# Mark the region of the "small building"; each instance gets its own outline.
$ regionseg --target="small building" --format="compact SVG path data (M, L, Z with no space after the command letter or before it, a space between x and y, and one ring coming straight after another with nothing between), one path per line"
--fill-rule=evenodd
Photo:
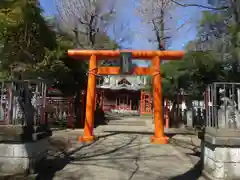
M135 115L152 114L152 100L150 91L151 83L151 79L146 76L136 76L118 75L120 76L112 75L108 75L110 76L105 76L99 79L98 78L97 89L98 94L97 97L97 104L101 106L104 112L112 112L131 115Z

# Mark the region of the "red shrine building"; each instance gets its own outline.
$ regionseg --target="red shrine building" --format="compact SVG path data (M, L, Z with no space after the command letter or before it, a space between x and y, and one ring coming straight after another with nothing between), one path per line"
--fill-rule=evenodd
M111 112L130 115L143 115L152 114L152 99L150 91L149 91L151 83L150 79L146 76L136 76L118 75L120 76L112 75L108 75L110 76L105 76L101 79L98 80L97 87L97 93L98 91L97 100L97 104L102 108L104 112Z

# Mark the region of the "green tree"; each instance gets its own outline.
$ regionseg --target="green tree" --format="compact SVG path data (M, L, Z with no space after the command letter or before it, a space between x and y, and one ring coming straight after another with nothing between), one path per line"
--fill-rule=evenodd
M54 49L56 45L56 41L55 34L49 27L45 20L41 15L42 12L36 0L28 1L22 0L20 1L6 1L5 5L2 9L2 16L5 17L3 27L1 32L2 36L1 40L2 42L1 57L1 65L2 71L6 71L11 72L13 65L15 69L20 64L24 66L23 70L30 68L34 68L35 64L41 61L44 57L45 53L45 49Z
M70 36L69 35L56 31L56 27L48 20L42 16L42 12L37 1L24 1L26 0L16 1L1 1L0 17L2 17L1 22L1 42L2 46L1 53L1 72L7 77L15 71L22 71L22 78L38 78L40 77L48 81L61 87L66 92L70 93L69 90L74 91L77 83L78 85L78 89L82 87L86 78L85 72L85 63L76 62L76 61L69 58L66 54L67 49L71 49L75 47ZM18 78L16 76L9 78Z
M239 30L239 4L237 6L237 1L232 1L229 3L226 1L223 6L215 7L202 7L208 9L207 11L203 11L203 15L198 28L198 34L195 40L191 41L186 47L187 52L183 60L176 62L170 62L162 65L162 71L164 75L164 91L171 95L177 92L181 87L188 94L195 97L202 97L202 94L206 85L214 81L239 81L239 48L238 38ZM192 6L201 6L196 4L178 4L185 7Z

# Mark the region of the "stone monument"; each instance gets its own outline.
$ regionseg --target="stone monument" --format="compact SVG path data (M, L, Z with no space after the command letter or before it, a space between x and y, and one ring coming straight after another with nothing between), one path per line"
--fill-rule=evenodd
M208 94L211 94L208 99L208 104L212 104L211 106L207 106L206 109L208 111L206 119L206 126L203 133L200 137L202 141L201 145L202 153L202 157L201 157L203 168L203 174L209 179L215 180L219 180L240 179L240 126L238 104L240 96L236 96L235 93L237 88L240 84L236 83L214 83L211 85L209 85Z

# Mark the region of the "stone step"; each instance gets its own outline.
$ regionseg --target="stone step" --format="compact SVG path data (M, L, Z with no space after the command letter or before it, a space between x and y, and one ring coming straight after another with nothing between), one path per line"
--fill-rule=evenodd
M116 132L120 133L129 132L135 133L139 132L143 132L147 133L148 132L153 132L150 130L145 126L137 126L131 125L133 126L125 125L105 125L107 126L102 126L101 128L101 132Z
M133 120L110 120L108 124L109 125L119 125L134 126L146 126L146 122L142 120L137 119L137 120L135 119Z

